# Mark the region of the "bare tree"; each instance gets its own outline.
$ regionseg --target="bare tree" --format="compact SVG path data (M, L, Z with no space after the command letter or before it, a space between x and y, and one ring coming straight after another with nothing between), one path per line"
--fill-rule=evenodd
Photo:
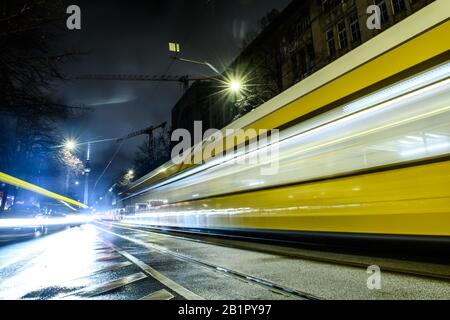
M235 119L239 118L283 91L283 79L282 68L283 58L280 33L269 29L280 13L274 9L266 14L260 21L261 32L250 31L247 37L244 39L243 44L246 48L241 56L237 61L235 68L240 69L240 73L245 74L249 83L246 87L241 97L235 104L237 112Z
M143 143L139 148L135 155L133 163L136 177L141 177L160 166L161 165L170 160L170 136L168 131L169 130L165 129L153 137L153 141L149 140Z
M53 48L53 41L64 34L68 30L64 30L67 4L65 0L3 0L0 5L0 56L0 111L9 113L40 114L64 112L63 108L50 97L49 89L54 81L64 79L61 70L62 64L75 52L56 52Z
M0 166L2 170L12 173L22 178L37 177L46 170L54 175L57 171L54 165L58 163L55 154L51 148L60 138L55 130L55 123L67 119L73 115L75 109L67 106L56 100L51 93L51 88L55 82L64 79L61 69L66 60L76 54L73 50L66 52L57 52L54 48L55 41L67 31L65 27L66 11L68 4L65 0L1 0L0 5L0 71ZM7 187L3 191L3 196L0 209L4 208L7 195L9 191Z

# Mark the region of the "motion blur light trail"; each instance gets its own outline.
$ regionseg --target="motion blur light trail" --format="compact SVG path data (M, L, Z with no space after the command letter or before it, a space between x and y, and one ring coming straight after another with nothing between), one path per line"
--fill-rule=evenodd
M0 173L0 182L2 182L14 186L34 192L63 202L75 205L81 208L89 208L87 205L66 197L47 190L38 186L32 184L14 177L1 172Z
M88 286L92 284L92 280L83 277L95 271L98 266L95 262L95 250L97 233L92 226L87 225L82 228L68 230L64 232L58 233L26 243L12 245L12 250L27 249L27 255L21 258L26 261L25 267L18 269L16 273L10 277L2 280L0 286L0 299L20 299L28 293L38 291L48 287L56 288L59 287L63 288L72 286ZM17 258L11 262L12 264L17 263ZM9 262L5 267L10 266Z
M0 220L0 228L12 228L17 227L36 226L40 225L49 226L70 225L83 224L88 223L93 221L93 219L87 216L69 216L62 218L53 218L49 219L43 218L19 219L4 219Z

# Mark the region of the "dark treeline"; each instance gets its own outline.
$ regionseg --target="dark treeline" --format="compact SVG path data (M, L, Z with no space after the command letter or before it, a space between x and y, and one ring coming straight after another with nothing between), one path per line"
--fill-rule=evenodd
M78 113L77 108L68 107L53 97L52 88L56 82L65 80L61 70L66 61L77 54L73 51L57 52L52 45L69 30L65 29L67 1L62 0L0 0L0 171L57 190L56 181L41 181L43 176L56 178L63 169L60 153L53 147L62 141L61 135L56 129L56 124L61 121L67 121ZM4 208L7 194L16 193L16 189L11 190L8 186L1 185L3 194L0 210Z

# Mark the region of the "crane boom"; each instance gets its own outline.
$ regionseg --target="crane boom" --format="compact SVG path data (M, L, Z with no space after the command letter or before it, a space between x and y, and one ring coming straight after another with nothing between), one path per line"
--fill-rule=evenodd
M104 80L111 81L109 80L118 81L143 81L166 82L179 82L182 84L185 91L189 88L189 83L192 81L205 80L209 78L193 78L186 75L181 76L177 75L156 75L134 74L89 74L87 75L79 75L74 77L73 79L78 80Z
M164 122L157 126L151 126L147 128L133 132L124 137L117 140L117 142L121 142L125 140L131 139L131 138L146 134L150 136L154 133L152 132L160 128L165 128L167 124L167 122Z

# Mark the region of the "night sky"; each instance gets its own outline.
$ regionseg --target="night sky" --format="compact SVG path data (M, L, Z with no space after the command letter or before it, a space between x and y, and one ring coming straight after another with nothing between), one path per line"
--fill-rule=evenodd
M258 29L258 21L273 8L281 10L291 1L287 0L199 0L95 1L74 1L82 9L82 31L70 31L69 37L65 39L64 46L89 53L69 63L64 71L67 75L90 74L120 74L183 75L188 74L193 76L212 75L207 67L176 62L169 58L168 41L181 43L183 57L210 62L217 67L223 67L232 61L240 51L242 40L248 31ZM82 141L123 136L131 131L170 120L170 111L182 94L180 83L101 81L72 81L57 87L57 95L67 103L73 105L83 105L95 108L95 111L76 121L64 125L62 130L67 137L74 137ZM132 139L122 149L108 173L104 178L98 189L105 190L111 182L113 177L121 169L129 167L136 148L145 138ZM93 179L100 173L118 146L114 144L95 145L92 151Z

